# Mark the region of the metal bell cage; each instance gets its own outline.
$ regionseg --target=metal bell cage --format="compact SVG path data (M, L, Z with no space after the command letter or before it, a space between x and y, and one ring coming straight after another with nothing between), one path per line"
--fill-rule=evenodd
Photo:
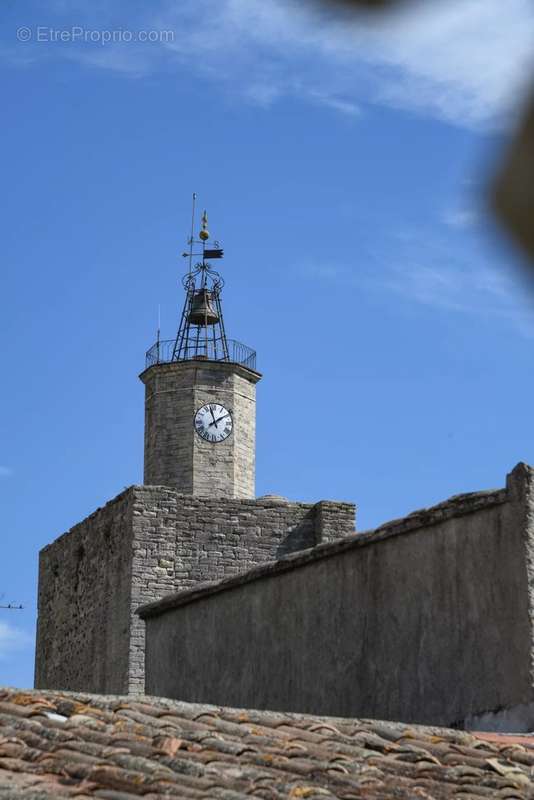
M177 361L206 360L238 363L252 370L256 370L256 352L240 342L226 337L220 296L224 283L222 277L203 260L183 280L186 297L176 340L159 340L146 352L146 368L157 364Z

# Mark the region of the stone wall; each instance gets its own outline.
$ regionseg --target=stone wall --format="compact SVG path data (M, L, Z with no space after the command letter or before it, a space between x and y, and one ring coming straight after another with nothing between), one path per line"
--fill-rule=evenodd
M241 498L255 498L256 383L259 378L259 374L238 366L211 362L195 372L194 400L195 411L209 403L217 402L223 404L233 416L233 431L227 439L217 444L205 441L193 431L192 416L186 420L191 429L192 445L192 456L193 494L197 496L223 496Z
M192 455L192 421L195 410L193 391L193 382L194 368L187 364L180 370L180 364L164 364L151 367L143 372L140 377L145 385L144 463L144 483L150 485L167 485L185 493L193 493L193 475L191 467Z
M133 528L132 523L132 491L127 490L41 551L39 561L38 623L36 649L35 684L36 688L58 688L69 690L87 689L96 692L121 693L127 690L128 658L130 634L131 581Z
M139 376L145 385L145 453L144 484L149 485L164 485L195 496L251 498L255 497L255 441L256 383L261 378L260 374L237 364L222 362L205 362L200 360L152 365ZM218 443L207 442L194 431L193 421L196 411L204 405L215 402L223 404L232 414L233 430L228 438Z
M534 727L532 598L534 537L534 471L520 464L508 478L506 489L460 496L372 531L302 552L209 587L197 587L141 609L147 624L147 693L193 701L248 708L264 708L335 716L368 717L443 725L459 725L520 709L526 730Z
M184 588L234 575L301 549L312 547L323 540L323 526L322 503L314 505L265 499L251 500L212 499L184 496L163 487L135 487L133 511L133 544L134 550L131 607L132 643L129 690L144 691L144 624L134 612L138 606L164 596L179 586ZM332 525L335 518L338 537L350 535L354 530L354 505L339 503L326 503L330 511L325 532L328 539L335 535Z
M134 486L41 551L36 683L36 687L101 692L144 691L144 624L134 612L138 606L184 588L234 575L260 564L335 537L347 536L354 531L354 505L327 501L312 505L272 499L240 500L183 495L166 487Z

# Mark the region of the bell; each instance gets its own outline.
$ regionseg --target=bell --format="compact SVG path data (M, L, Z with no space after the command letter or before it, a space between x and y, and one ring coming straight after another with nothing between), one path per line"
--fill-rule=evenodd
M199 326L215 325L219 321L219 317L212 304L212 292L205 288L199 290L194 294L188 319L191 324Z

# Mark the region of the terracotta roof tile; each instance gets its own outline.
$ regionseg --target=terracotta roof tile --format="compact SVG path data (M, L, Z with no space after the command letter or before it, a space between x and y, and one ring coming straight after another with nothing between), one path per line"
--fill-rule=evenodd
M314 800L361 798L368 800L439 800L443 798L534 798L534 738L527 735L473 734L450 730L367 720L331 719L273 712L235 710L146 697L136 698L0 689L0 799L99 798L117 800L170 798L224 800L303 798Z

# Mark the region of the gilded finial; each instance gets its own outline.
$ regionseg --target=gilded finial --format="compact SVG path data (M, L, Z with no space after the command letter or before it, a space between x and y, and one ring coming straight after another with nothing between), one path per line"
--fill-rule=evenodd
M204 210L201 220L202 227L198 237L203 241L208 240L210 236L209 232L207 228L208 223L208 219L206 210Z

